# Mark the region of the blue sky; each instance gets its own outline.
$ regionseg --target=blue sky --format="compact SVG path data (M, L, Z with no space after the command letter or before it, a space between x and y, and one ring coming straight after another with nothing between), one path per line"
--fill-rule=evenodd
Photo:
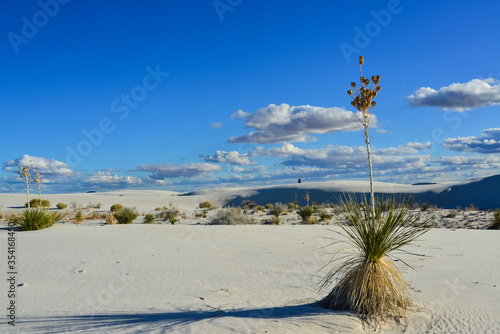
M45 192L71 192L130 188L139 189L191 190L216 186L247 186L294 182L300 177L305 181L367 179L367 166L362 137L353 120L348 91L351 81L359 81L358 55L365 57L364 73L368 76L380 74L382 89L376 99L372 134L375 180L404 183L439 182L500 174L500 79L498 23L499 1L428 1L269 1L227 0L205 1L116 1L43 0L0 3L1 62L0 101L2 128L0 135L0 192L20 192L24 188L16 170L31 159L45 179Z

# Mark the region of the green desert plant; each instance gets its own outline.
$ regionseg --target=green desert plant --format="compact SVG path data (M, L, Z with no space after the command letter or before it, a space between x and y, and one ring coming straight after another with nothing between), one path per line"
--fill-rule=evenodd
M423 203L421 207L422 212L423 211L425 211L429 210L430 206L428 203Z
M57 211L50 211L44 208L37 207L39 208L29 208L25 210L20 214L18 213L11 216L11 220L16 226L17 224L19 230L24 231L31 231L38 230L49 227L63 218L64 214Z
M144 217L144 223L147 224L151 224L155 223L154 216L151 214L146 214Z
M271 223L275 225L279 225L281 222L280 218L277 216L276 216L271 219Z
M50 202L49 200L41 199L32 199L31 201L30 199L29 206L27 202L25 205L25 207L34 207L32 208L39 207L46 207L46 208L50 207Z
M331 220L332 216L333 215L329 214L326 210L324 210L320 212L319 217L320 217L322 221L327 221Z
M67 208L67 204L63 203L58 203L57 205L56 203L56 208L59 209L63 209Z
M313 208L308 206L307 206L298 210L297 213L301 218L303 223L310 223L311 218L314 212Z
M492 229L499 230L500 228L500 209L496 209L493 214L494 219L494 223L490 226L489 225L488 229Z
M115 204L110 207L110 211L113 212L117 212L123 209L124 208L122 204L117 203Z
M208 201L204 201L206 202L203 202L199 204L199 208L202 209L204 208L208 209L212 208L212 203Z
M214 217L209 224L212 225L234 225L253 224L257 223L254 220L249 218L243 214L241 209L239 208L230 207L230 208L219 209L216 213Z
M133 220L137 218L138 216L138 212L134 209L136 208L126 207L121 208L123 209L113 212L113 214L119 224L131 224Z
M75 211L75 223L79 224L82 220L83 221L82 209L80 208L76 208Z
M167 220L173 225L177 221L177 217L179 213L179 211L173 207L167 210L163 213L164 219L166 222Z
M378 219L374 218L371 211L371 205L365 197L360 206L353 197L345 198L341 203L342 209L341 213L336 214L336 221L343 233L337 232L347 238L346 242L355 248L353 254L339 257L334 256L329 264L334 266L328 273L320 286L320 291L330 286L337 275L338 280L334 288L319 304L325 308L343 310L351 310L363 320L377 323L381 320L405 316L407 310L414 306L411 300L410 289L399 270L391 259L391 254L418 238L427 231L426 223L414 228L414 223L420 220L421 214L413 214L408 209L408 201L393 196L384 200L384 203L377 202L375 208L375 215Z

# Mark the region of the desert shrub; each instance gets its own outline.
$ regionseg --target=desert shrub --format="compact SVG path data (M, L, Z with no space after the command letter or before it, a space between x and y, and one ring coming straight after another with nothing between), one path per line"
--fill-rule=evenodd
M343 209L341 213L336 215L336 222L343 232L339 234L345 237L347 243L354 246L352 256L343 254L339 257L334 257L330 263L334 267L327 273L319 291L330 286L335 280L336 284L329 294L319 304L325 308L341 310L351 310L363 320L376 322L391 318L396 319L405 316L407 310L413 307L411 299L409 286L404 280L402 274L395 264L389 257L393 251L399 250L404 246L415 240L427 231L426 221L419 227L411 227L421 219L421 214L414 215L408 211L408 202L394 196L390 198L382 205L376 202L374 214L371 210L371 205L365 198L360 208L354 197L347 198L341 204ZM389 208L383 213L382 207Z
M200 203L199 206L200 209L208 209L212 208L212 203L208 201L207 201Z
M301 218L303 223L309 223L314 212L313 208L309 206L307 206L298 210L297 213Z
M274 206L272 205L274 204L268 203L266 205L267 210L268 209L273 209Z
M153 210L157 211L161 211L167 208L158 207Z
M477 207L474 205L476 204L470 203L469 207L466 209L469 211L473 211L477 210Z
M43 200L37 199L33 199L29 201L29 206L35 208L39 207L43 207L47 208L50 207L50 202L49 200L41 199ZM26 202L25 207L28 207L28 203L27 204Z
M319 215L320 219L324 221L328 221L331 220L332 216L333 215L329 214L326 210L322 210L324 211L321 211Z
M285 210L285 206L283 204L279 203L275 203L272 209L271 210L271 215L272 213L275 217L279 217Z
M240 208L244 210L253 210L257 208L258 206L258 205L255 201L249 200L245 200L240 204Z
M119 224L131 224L133 220L137 218L138 216L138 212L134 209L136 208L127 207L123 207L123 208L117 211L113 212L113 214Z
M43 208L38 207L24 210L21 214L18 213L13 215L11 221L17 226L19 230L24 231L31 231L38 230L49 227L63 218L65 215L57 211L50 211Z
M494 219L494 223L490 226L489 225L488 229L494 229L496 230L500 229L500 209L498 209L494 211L493 215Z
M288 204L288 208L289 210L293 210L298 209L298 205L296 203L292 202L291 202L289 203Z
M196 212L194 215L195 218L202 218L203 216L203 212Z
M281 222L280 218L276 216L271 219L271 223L275 225L279 225Z
M79 223L83 220L82 209L80 208L76 208L75 211L75 223Z
M163 213L163 215L166 222L167 220L173 225L177 221L177 217L179 213L178 209L172 208L167 210Z
M425 211L429 210L430 206L428 203L423 203L421 206L421 210L424 211Z
M257 223L254 220L249 218L243 214L241 208L236 208L230 207L232 208L227 208L221 209L217 211L214 217L209 224L212 225L234 225L253 224Z
M155 223L154 216L151 214L146 214L144 217L144 223L146 224L150 224Z
M117 212L123 209L124 208L122 204L116 203L117 204L113 204L110 208L110 211L113 212Z
M63 209L67 208L67 204L63 203L57 203L56 208L59 209Z

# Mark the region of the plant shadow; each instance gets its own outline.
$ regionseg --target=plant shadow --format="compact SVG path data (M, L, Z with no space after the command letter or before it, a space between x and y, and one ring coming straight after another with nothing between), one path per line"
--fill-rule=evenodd
M19 325L32 323L36 327L37 331L45 333L63 333L79 331L86 331L90 330L98 332L109 332L115 330L129 330L135 326L147 326L148 331L158 330L160 331L173 330L177 327L191 324L213 318L225 318L230 317L244 320L261 319L281 319L310 317L320 315L327 315L333 312L352 316L350 312L326 310L315 303L309 303L300 305L225 311L221 310L205 311L192 311L141 313L119 313L65 316L57 316L44 318L40 317L23 320L19 322ZM317 325L327 328L338 327L344 327L338 324L323 322Z

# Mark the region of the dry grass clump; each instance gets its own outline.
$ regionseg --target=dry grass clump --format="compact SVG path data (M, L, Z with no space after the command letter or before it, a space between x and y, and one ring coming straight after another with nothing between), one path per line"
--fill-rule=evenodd
M63 203L57 203L56 206L56 208L61 209L61 210L67 208L67 204Z
M390 254L413 241L428 230L424 227L413 227L413 223L420 219L420 215L414 215L408 211L408 202L394 197L387 199L382 203L377 202L375 206L375 218L371 214L372 207L365 198L360 206L352 197L342 201L342 213L336 215L338 225L342 230L349 244L357 250L352 254L339 257L334 257L330 263L334 266L328 273L320 287L320 291L331 285L334 279L338 278L336 285L331 291L319 304L326 308L339 310L351 310L362 319L377 324L378 322L405 316L406 311L414 307L410 294L410 288L405 281L400 271L391 259Z
M230 207L230 208L219 209L216 213L214 217L209 223L211 225L237 225L254 224L258 223L255 220L251 219L243 214L242 210L239 208Z
M114 225L118 222L117 221L113 214L107 214L105 217L105 225Z
M202 209L204 208L209 209L213 207L212 203L208 201L204 201L206 202L203 202L199 204L199 208Z

